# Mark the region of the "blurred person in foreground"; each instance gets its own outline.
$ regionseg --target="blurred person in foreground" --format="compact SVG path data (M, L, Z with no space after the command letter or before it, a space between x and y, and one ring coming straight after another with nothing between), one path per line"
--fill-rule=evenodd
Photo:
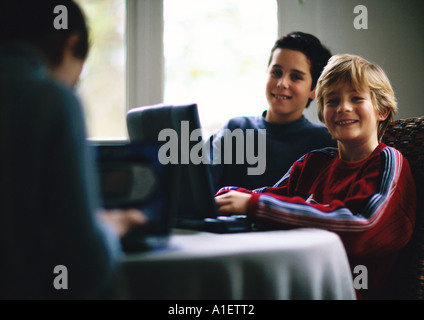
M1 264L0 271L3 277L0 288L0 299L94 299L106 297L118 266L117 259L122 252L119 237L125 235L133 225L143 224L146 218L141 211L135 210L108 212L100 209L98 187L94 161L86 142L86 131L80 102L72 90L78 80L89 50L88 30L83 12L73 0L53 1L18 1L2 1L0 5L0 180L0 224L2 228L0 243ZM54 282L60 274L54 273L57 266L66 266L68 279L66 289L56 289ZM60 22L67 28L57 28L59 13L66 14ZM66 11L55 10L60 4Z

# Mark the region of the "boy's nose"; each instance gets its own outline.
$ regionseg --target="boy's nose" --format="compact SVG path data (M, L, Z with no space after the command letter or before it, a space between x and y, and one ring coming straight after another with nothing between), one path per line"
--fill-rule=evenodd
M346 101L341 101L338 107L337 111L340 112L350 112L352 109L352 107L350 103Z
M277 87L280 88L288 88L288 83L287 78L283 76L283 77L280 78L277 83Z

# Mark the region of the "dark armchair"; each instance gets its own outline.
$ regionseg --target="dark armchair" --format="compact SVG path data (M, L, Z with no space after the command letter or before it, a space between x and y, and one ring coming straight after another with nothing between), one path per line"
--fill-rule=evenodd
M389 298L396 299L411 299L424 300L424 116L398 120L395 121L389 125L382 140L386 144L399 150L408 161L416 184L417 192L417 213L416 228L412 239L408 245L403 251L398 260L398 264L395 269L393 275L394 291L393 289Z

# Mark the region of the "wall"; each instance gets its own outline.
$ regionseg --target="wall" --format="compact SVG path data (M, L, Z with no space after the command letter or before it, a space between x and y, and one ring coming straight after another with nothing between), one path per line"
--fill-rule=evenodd
M279 36L291 31L301 31L313 34L329 47L333 54L340 53L348 53L357 54L380 65L386 72L391 82L398 100L399 111L396 119L424 115L424 88L422 79L424 75L424 0L410 0L406 1L392 0L278 0L279 10ZM364 5L368 12L368 29L355 29L353 22L358 13L353 13L356 5ZM314 102L305 112L306 116L312 121L319 122L316 113L316 105Z

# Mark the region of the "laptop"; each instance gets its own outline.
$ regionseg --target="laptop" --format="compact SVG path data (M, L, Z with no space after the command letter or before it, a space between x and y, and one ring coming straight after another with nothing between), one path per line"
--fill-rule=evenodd
M257 226L244 216L237 215L231 216L219 216L215 202L212 178L206 161L199 161L199 159L206 156L201 150L202 138L199 132L201 128L198 113L197 104L174 105L158 104L131 109L127 115L127 123L129 138L132 143L161 143L158 155L159 161L165 166L170 168L171 191L170 206L173 227L177 228L218 233L226 233L245 232L257 230Z
M169 207L170 185L168 168L160 164L157 159L159 147L157 144L138 144L121 142L123 143L98 144L92 143L96 162L99 181L101 205L106 209L124 209L135 208L141 210L147 217L147 223L142 225L133 227L128 234L121 238L121 242L124 252L130 252L157 249L166 246L171 232L171 219Z

